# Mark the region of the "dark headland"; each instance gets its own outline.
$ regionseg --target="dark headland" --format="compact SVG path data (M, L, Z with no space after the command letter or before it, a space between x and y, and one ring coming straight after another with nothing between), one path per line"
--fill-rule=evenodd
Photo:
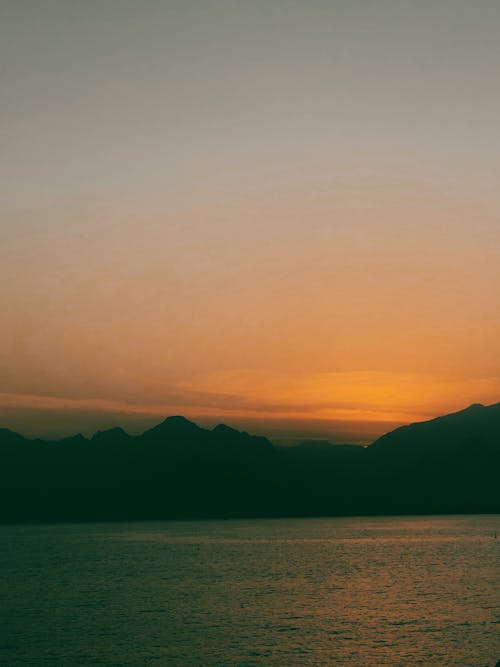
M259 517L274 516L475 513L500 513L498 486L500 466L500 403L488 406L474 404L464 410L428 421L407 425L386 434L367 447L333 445L323 442L306 442L296 447L275 447L266 439L235 430L222 424L210 430L202 428L180 416L170 417L141 435L133 436L118 428L98 432L90 439L77 435L57 441L29 439L7 429L0 429L0 522L17 522L136 520L218 517Z

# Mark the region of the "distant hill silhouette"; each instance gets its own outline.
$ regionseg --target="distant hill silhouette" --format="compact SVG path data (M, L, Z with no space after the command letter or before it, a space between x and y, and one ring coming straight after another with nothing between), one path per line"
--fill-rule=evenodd
M391 482L390 489L406 509L417 512L430 507L439 508L441 512L454 511L472 512L497 511L500 507L500 495L497 490L500 467L500 403L489 406L474 404L463 410L427 421L401 427L381 437L368 448L367 453L372 462L374 474L390 476ZM384 505L389 506L391 501L386 496Z
M371 445L371 452L384 453L392 455L418 457L428 453L439 454L455 452L468 442L472 441L481 442L495 448L500 447L499 437L500 419L500 403L486 407L480 404L473 404L466 409L430 420L401 427L381 437Z
M89 440L80 434L57 441L28 439L8 429L0 429L0 522L149 519L202 517L485 512L500 512L500 500L497 492L500 457L500 403L486 407L477 404L456 413L399 428L383 436L368 447L332 445L323 441L307 441L295 447L275 447L264 437L253 436L221 424L212 429L203 429L181 416L170 417L141 435L133 436L118 428L97 432Z

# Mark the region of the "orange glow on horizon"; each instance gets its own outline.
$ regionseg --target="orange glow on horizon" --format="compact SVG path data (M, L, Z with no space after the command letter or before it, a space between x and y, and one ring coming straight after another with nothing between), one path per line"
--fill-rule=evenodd
M24 415L27 428L31 431L30 420L36 422L36 415L44 414L55 423L61 414L90 415L88 431L92 431L92 415L120 423L120 419L138 419L154 421L170 415L181 414L202 423L212 423L225 420L236 426L250 424L253 431L266 433L281 431L315 434L331 431L345 434L343 438L365 443L400 425L428 419L463 408L479 399L486 404L497 402L500 391L499 378L478 378L462 383L451 377L435 377L406 373L359 372L294 374L248 371L232 371L204 375L179 384L164 401L141 402L139 394L135 400L118 400L103 398L64 397L7 393L0 393L0 416Z

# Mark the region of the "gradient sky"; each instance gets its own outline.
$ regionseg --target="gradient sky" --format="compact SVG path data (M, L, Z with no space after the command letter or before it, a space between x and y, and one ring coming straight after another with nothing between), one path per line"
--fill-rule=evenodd
M221 421L280 439L307 436L346 442L367 442L394 426L459 409L471 403L500 401L500 129L500 2L492 0L0 0L0 303L0 423L28 434L58 435L122 424L134 431L168 414L181 414L207 425Z

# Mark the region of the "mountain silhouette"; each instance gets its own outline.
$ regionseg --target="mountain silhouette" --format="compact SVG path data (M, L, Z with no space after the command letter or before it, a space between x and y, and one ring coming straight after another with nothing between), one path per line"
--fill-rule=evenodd
M177 439L186 438L199 438L205 431L192 422L181 416L172 416L166 418L164 421L145 432L142 436L149 438L161 439L166 438L173 438Z
M325 441L306 441L295 447L275 447L264 437L251 435L221 424L212 429L202 428L181 416L169 417L141 435L130 435L119 427L97 432L89 439L79 434L56 441L28 439L8 429L0 429L0 522L154 519L207 517L499 512L500 503L496 489L500 458L500 404L485 406L475 404L463 410L427 421L406 425L386 434L367 447L351 445L333 445Z
M500 403L486 407L480 404L473 404L466 409L430 420L401 427L381 437L371 445L371 452L384 452L391 455L404 456L421 456L425 453L449 453L460 448L466 441L474 441L488 443L493 447L500 447L499 437L500 425Z
M108 443L123 442L127 440L131 437L121 427L116 427L103 431L98 431L92 436L91 441L93 443Z
M398 428L375 441L366 451L374 473L382 480L389 480L386 493L380 496L382 505L388 507L391 503L388 493L395 494L405 511L420 512L438 506L442 512L487 512L499 507L498 494L496 490L500 465L500 403L489 406L474 404L463 410L427 421L412 424Z

